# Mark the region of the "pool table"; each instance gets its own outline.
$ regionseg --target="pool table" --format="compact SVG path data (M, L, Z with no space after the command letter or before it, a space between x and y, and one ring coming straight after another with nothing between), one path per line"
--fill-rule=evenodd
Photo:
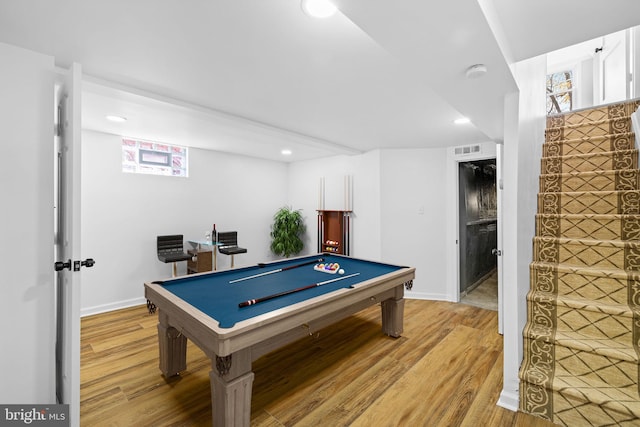
M252 361L265 354L294 341L310 335L325 327L374 304L381 304L382 332L393 337L399 337L403 330L404 290L411 288L415 272L414 268L363 260L335 254L318 254L313 256L293 258L245 268L203 273L153 282L145 283L145 296L158 311L158 333L160 370L165 377L171 377L186 369L186 348L187 338L200 347L212 360L211 383L213 424L217 426L250 426L251 398L253 378ZM344 272L329 273L315 268L318 263L338 263ZM268 299L246 306L241 304L264 297Z

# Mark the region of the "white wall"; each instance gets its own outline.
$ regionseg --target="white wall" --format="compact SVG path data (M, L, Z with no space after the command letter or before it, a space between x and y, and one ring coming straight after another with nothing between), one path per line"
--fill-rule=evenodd
M537 195L539 186L540 162L545 126L545 82L546 58L544 55L514 64L512 69L521 92L506 96L505 102L505 123L503 191L503 275L504 327L504 369L503 388L498 405L517 411L519 397L518 393L519 387L518 373L523 353L523 340L522 333L526 320L526 295L529 289L529 265L532 260L532 240L535 233L535 215L537 208Z
M640 109L637 109L631 116L632 124L632 128L635 135L640 135ZM635 145L636 149L640 146L640 142L636 137L635 141Z
M54 67L53 58L0 43L0 122L2 130L2 150L5 161L0 171L2 208L0 212L0 233L2 237L0 248L0 261L2 269L2 279L0 303L0 322L3 326L3 343L0 352L0 366L4 367L0 384L0 403L5 404L44 404L55 403L55 317L53 257L53 156Z
M577 66L577 85L574 102L574 109L579 109L592 107L594 104L594 86L593 82L594 76L594 62L593 58L582 60Z
M443 148L427 149L383 150L381 157L381 202L382 258L389 262L416 267L416 277L412 291L406 293L408 298L447 300L446 284L448 275L445 249L447 216L446 199L446 166L447 150Z
M380 244L381 240L380 229L380 154L377 150L360 155L352 156L338 156L315 160L292 163L289 167L289 203L295 209L301 209L306 220L307 230L304 253L308 254L317 253L317 216L319 188L321 177L330 177L350 175L353 177L353 204L351 246L351 251L350 255L366 259L381 260ZM342 187L334 189L325 187L325 192L342 191Z
M353 255L365 259L384 260L382 249L383 242L382 233L382 220L380 208L382 203L381 186L382 179L380 167L382 153L377 150L356 157L355 161L353 198L354 220L354 227L352 231L354 239L353 247L354 251Z
M275 258L269 251L271 220L277 209L287 203L287 164L198 149L189 149L189 178L129 174L121 172L121 137L84 130L82 137L82 244L84 256L96 259L94 268L82 270L82 311L84 315L113 309L144 302L143 282L171 277L171 264L160 263L156 255L156 236L164 234L184 234L186 248L188 239L202 239L215 222L218 231L238 231L239 245L248 249L248 253L235 256L235 266L249 265ZM230 257L218 254L218 269L230 268ZM186 274L186 263L179 263L179 274Z
M630 31L630 37L632 49L631 52L632 85L631 86L631 99L635 99L640 98L640 26L635 26Z
M306 253L314 253L317 247L316 221L315 212L318 201L318 188L320 177L332 175L353 175L353 185L352 256L417 267L413 290L405 294L409 298L452 300L446 285L454 280L457 266L448 261L450 251L444 250L447 240L452 240L457 223L446 206L456 199L455 195L450 195L450 177L447 171L447 148L430 149L407 149L397 150L387 149L354 156L342 156L296 163L289 165L290 201L295 209L302 209L307 219L309 244Z

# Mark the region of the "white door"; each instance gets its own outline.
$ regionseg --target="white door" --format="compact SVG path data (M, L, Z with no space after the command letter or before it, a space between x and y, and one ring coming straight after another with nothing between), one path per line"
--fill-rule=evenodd
M54 203L53 190L53 107L54 63L53 58L6 44L0 43L0 127L2 131L1 145L4 161L0 173L0 265L2 272L0 283L0 322L3 326L2 343L0 347L0 365L3 369L0 385L0 404L55 404L55 328L53 232L52 209Z
M59 402L69 404L71 425L79 426L80 388L80 312L81 268L82 264L80 242L80 136L81 78L81 67L75 63L63 77L56 93L58 109L57 168L57 207L56 242L57 298L58 312L57 317L56 372L57 382L57 393Z
M627 47L627 31L626 30L608 35L602 38L602 46L595 52L594 71L594 89L595 105L601 105L625 100L629 98L630 83L628 67L629 59L629 53Z

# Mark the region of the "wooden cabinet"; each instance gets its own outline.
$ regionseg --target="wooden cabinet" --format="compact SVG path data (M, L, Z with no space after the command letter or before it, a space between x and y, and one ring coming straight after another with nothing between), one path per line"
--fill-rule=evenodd
M192 249L187 252L193 257L187 261L187 274L199 273L203 272L212 271L212 251L207 251Z
M346 255L350 255L350 211L318 210L318 252L326 252Z

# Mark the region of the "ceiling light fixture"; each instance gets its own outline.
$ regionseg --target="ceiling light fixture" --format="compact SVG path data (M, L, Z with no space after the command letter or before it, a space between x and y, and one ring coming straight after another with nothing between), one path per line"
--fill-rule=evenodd
M304 13L311 17L318 18L327 18L333 15L337 12L336 6L328 0L301 0L301 6Z
M107 115L105 118L110 121L119 123L126 122L127 120L125 117L113 115Z
M483 76L487 73L487 67L483 64L477 64L470 66L466 71L466 77L469 79L474 79L479 78Z
M288 149L283 149L281 152L281 154L287 156L292 154L292 151Z
M465 117L464 117L454 120L454 123L458 125L460 125L470 123L470 119Z

